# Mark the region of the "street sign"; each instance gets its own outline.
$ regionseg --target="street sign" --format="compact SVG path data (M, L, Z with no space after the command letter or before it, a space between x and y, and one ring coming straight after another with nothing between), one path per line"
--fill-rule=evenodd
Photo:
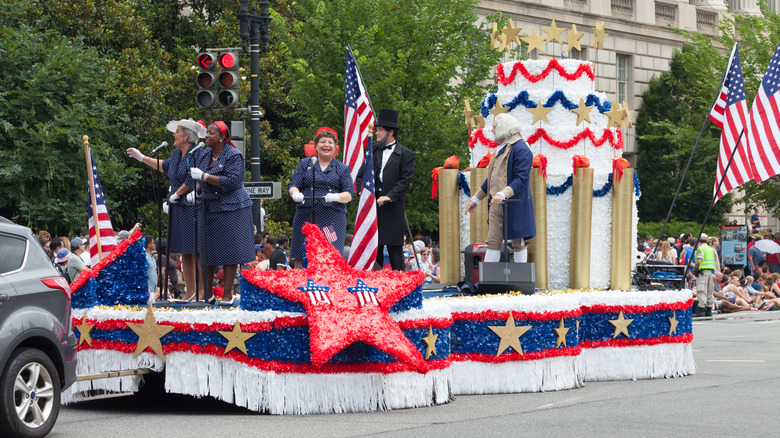
M244 182L244 187L251 199L281 199L281 182Z

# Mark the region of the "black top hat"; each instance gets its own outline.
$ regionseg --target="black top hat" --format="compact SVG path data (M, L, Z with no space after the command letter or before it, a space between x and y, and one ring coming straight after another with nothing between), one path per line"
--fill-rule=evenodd
M398 124L398 112L394 110L386 109L380 109L378 114L377 121L376 125L397 130L399 129Z

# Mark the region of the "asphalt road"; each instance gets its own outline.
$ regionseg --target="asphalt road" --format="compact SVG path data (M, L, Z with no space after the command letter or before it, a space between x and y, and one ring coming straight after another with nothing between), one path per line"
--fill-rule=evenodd
M582 435L664 437L697 436L727 436L780 437L780 312L744 312L694 321L694 354L698 370L695 376L665 380L589 383L583 388L561 392L475 396L460 396L451 404L435 407L382 412L333 415L277 416L259 414L214 400L156 393L90 401L63 408L50 437L239 437L297 437L416 436L578 436Z

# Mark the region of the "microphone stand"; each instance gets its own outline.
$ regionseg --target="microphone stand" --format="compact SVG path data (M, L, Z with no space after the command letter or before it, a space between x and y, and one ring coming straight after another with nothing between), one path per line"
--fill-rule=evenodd
M311 161L312 163L312 185L310 201L311 203L311 223L315 225L315 212L314 207L315 195L315 191L316 165L318 164L318 160L316 156L314 156Z

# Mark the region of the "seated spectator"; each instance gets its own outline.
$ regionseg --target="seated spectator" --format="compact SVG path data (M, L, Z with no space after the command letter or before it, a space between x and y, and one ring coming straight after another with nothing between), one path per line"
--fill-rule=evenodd
M271 254L269 258L269 270L283 270L289 268L289 264L287 259L287 255L285 251L289 245L289 238L284 235L280 235L276 241L276 246ZM348 234L347 237L352 236Z
M432 281L431 275L433 270L434 264L431 260L431 250L423 247L419 253L420 259L421 259L419 264L413 264L412 270L421 270L425 275L425 283L431 283Z
M273 251L273 248L269 241L269 243L259 245L255 245L257 252L257 247L261 247L258 253L258 260L254 268L255 269L264 271L269 269L269 258Z
M433 284L439 284L441 280L440 265L440 248L434 248L430 251L432 251L433 259L432 261L434 264L431 274L431 279Z
M665 240L661 242L658 250L656 253L656 260L665 262L669 262L676 265L677 263L677 254L675 249L671 247L669 241Z

